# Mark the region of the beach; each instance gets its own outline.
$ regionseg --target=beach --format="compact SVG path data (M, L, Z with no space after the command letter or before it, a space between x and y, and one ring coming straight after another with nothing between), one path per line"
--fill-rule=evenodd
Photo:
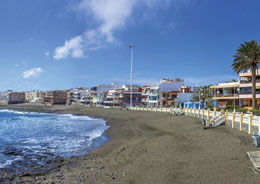
M1 106L2 109L10 109L56 113L65 113L85 115L98 118L103 118L110 127L105 133L111 140L88 155L66 159L61 162L59 167L39 175L33 175L17 176L5 181L7 183L63 183L67 184L80 183L95 183L100 184L104 183L149 184L153 183L158 184L205 183L211 183L215 184L220 183L260 183L260 175L255 172L251 163L247 155L247 151L258 150L253 144L251 136L244 132L226 127L222 127L203 130L200 120L196 118L185 116L173 116L167 113L143 112L138 112L115 109L89 108L80 106L53 106L31 105L10 105L8 106Z

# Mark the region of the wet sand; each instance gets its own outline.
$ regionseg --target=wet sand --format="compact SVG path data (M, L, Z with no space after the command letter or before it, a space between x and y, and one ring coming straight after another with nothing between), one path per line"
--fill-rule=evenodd
M26 110L36 109L42 111L60 113L72 113L92 116L100 118L104 118L111 127L105 133L111 140L101 147L95 150L89 155L81 157L77 157L65 160L60 168L38 176L28 176L18 177L9 182L26 183L63 183L70 184L83 183L140 184L172 184L193 183L210 184L255 183L260 183L260 175L255 173L246 152L258 149L252 145L252 137L246 133L226 127L221 127L207 130L203 130L199 119L185 116L174 116L165 113L145 112L138 112L114 109L108 109L92 108L69 106L40 106L20 105L18 106L8 106L16 109L27 108Z

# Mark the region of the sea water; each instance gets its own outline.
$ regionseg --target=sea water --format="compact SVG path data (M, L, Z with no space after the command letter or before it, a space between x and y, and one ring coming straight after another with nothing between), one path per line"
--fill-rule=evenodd
M65 157L78 156L82 154L86 154L88 151L92 150L108 141L108 138L104 135L104 131L109 127L103 119L94 119L87 116L82 116L70 114L57 114L20 112L9 110L0 110L0 168L4 168L9 166L20 168L36 165L45 165L50 160L56 157Z

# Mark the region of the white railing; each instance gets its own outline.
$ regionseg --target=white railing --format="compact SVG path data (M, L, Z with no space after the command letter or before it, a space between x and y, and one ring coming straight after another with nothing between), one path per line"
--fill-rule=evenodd
M134 111L142 111L155 112L168 113L178 115L179 113L177 112L181 112L183 111L186 116L192 116L203 119L206 119L206 126L211 126L215 127L216 123L218 123L224 119L226 127L227 126L231 126L232 128L236 128L240 130L241 131L245 131L249 134L260 132L260 116L255 116L251 114L245 114L237 112L236 113L232 112L217 111L213 111L201 109L185 108L184 109L178 108L167 108L145 107L132 107L128 109Z

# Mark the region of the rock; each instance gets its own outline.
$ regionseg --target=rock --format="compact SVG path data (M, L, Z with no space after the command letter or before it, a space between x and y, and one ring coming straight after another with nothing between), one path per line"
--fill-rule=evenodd
M21 150L19 150L16 148L8 146L7 145L4 149L4 151L2 151L2 154L8 156L23 156L24 155Z
M103 165L99 167L100 170L105 168Z

